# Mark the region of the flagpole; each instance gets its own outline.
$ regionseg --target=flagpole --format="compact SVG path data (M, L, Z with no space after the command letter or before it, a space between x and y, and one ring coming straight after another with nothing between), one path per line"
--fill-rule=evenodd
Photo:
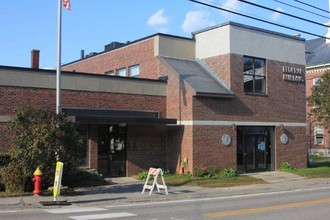
M57 57L57 62L56 81L56 114L60 114L61 112L61 36L62 18L62 0L58 0L58 33Z

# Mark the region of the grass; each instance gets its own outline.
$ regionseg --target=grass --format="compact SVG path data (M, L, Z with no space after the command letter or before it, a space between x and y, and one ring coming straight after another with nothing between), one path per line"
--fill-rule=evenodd
M330 158L317 156L312 156L311 158L313 162L308 168L296 169L289 172L308 178L330 178Z
M187 175L176 175L172 174L170 175L166 175L166 184L172 186L180 186L187 185L191 186L210 187L226 187L243 185L256 184L260 184L265 183L263 180L254 178L249 176L243 175L232 177L221 176L209 178L203 177L194 177Z

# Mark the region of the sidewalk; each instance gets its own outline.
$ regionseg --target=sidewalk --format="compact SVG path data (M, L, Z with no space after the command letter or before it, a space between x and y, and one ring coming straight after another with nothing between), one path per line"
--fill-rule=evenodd
M163 189L159 194L155 188L151 196L148 189L144 194L141 194L144 182L136 180L132 178L113 178L110 185L104 186L76 189L84 194L83 195L75 196L59 196L58 201L66 204L72 206L100 205L104 204L109 205L115 205L133 203L156 202L200 198L222 197L229 196L242 195L273 192L298 190L299 189L309 189L326 187L330 187L330 178L314 179L306 179L302 177L287 173L274 171L270 172L247 174L257 178L263 179L268 183L264 184L247 185L232 187L214 188L192 187L188 186L172 187L168 188L169 195L165 194ZM44 206L39 202L53 202L53 196L25 196L23 197L0 198L0 210L20 209L31 208L50 208L59 207L58 205L54 206Z

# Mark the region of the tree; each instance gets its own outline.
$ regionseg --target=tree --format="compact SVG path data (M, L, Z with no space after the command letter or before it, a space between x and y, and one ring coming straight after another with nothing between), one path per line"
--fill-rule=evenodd
M330 71L327 71L326 73L322 75L320 79L317 83L312 89L312 94L308 99L308 104L311 108L311 116L315 117L319 122L325 126L329 126L330 124Z
M81 163L86 151L86 144L83 140L82 136L77 132L75 125L69 118L62 114L57 115L44 109L35 109L29 106L23 106L14 111L14 115L7 126L8 130L12 132L11 150L10 151L11 161L4 170L4 175L2 175L2 181L6 187L6 191L31 191L33 182L32 181L33 174L38 166L43 172L43 186L48 187L53 183L54 179L55 166L56 162L55 154L58 154L60 161L64 163L63 177L63 181L75 171Z

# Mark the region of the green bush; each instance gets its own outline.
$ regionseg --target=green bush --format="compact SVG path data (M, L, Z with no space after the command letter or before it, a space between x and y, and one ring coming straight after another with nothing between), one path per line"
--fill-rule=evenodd
M281 162L280 164L279 171L286 172L290 172L296 170L295 168L291 166L288 162Z
M6 191L18 190L31 191L33 186L32 178L33 174L38 166L43 171L43 184L44 190L53 184L55 173L55 163L56 165L55 152L60 156L60 161L64 163L63 172L63 185L68 185L66 181L74 173L81 163L87 146L82 137L77 131L74 123L69 118L62 114L57 115L45 109L35 109L29 106L22 106L16 109L12 118L7 125L7 129L13 133L10 149L10 153L11 161L4 169L1 182L5 184Z
M205 169L201 169L195 168L193 171L193 176L196 177L205 177L207 175L207 171Z
M10 154L8 153L0 153L0 167L3 167L9 164L10 160Z
M107 185L108 183L104 180L103 175L95 171L83 169L79 169L72 173L72 175L64 182L67 182L66 186L70 187L68 188L81 187L85 187L101 185Z
M223 175L227 177L235 177L239 175L234 169L230 168L225 168L222 172Z
M219 174L219 170L214 166L210 166L205 169L197 169L199 168L194 169L193 174L193 176L198 177L203 177L208 178L217 177Z
M138 174L136 179L141 180L146 180L148 175L148 172L149 171L145 170L143 171Z

